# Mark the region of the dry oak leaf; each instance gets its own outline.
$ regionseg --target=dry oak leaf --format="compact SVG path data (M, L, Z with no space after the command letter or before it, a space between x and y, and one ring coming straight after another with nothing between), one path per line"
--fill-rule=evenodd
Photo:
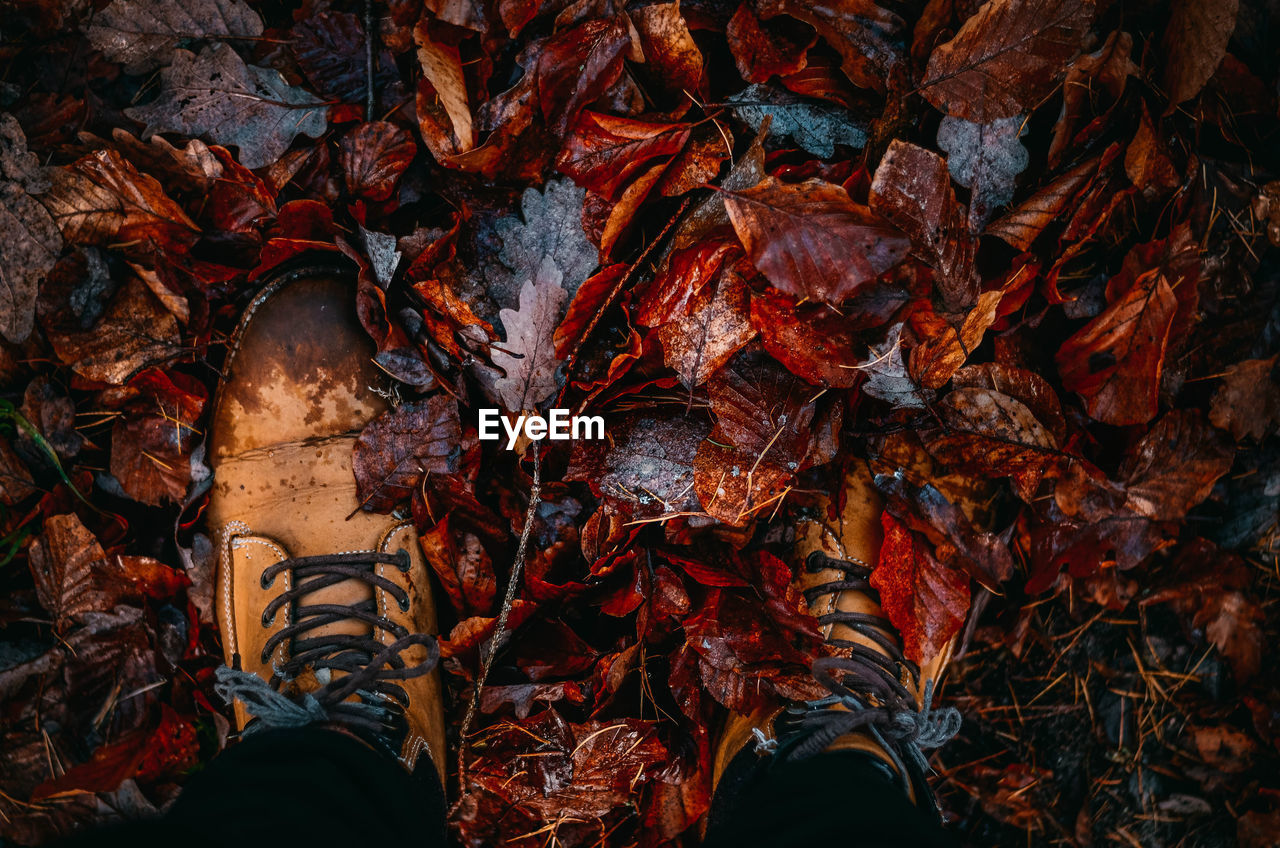
M1238 0L1172 0L1169 19L1162 42L1162 55L1166 58L1162 82L1170 101L1165 115L1171 114L1177 105L1197 95L1217 69L1226 54L1228 43L1235 29L1239 5Z
M1223 383L1211 401L1210 419L1214 426L1228 431L1238 442L1249 436L1259 441L1273 430L1280 417L1280 389L1273 375L1278 356L1268 358L1243 361L1229 367L1223 376Z
M408 132L390 123L377 121L362 124L342 139L339 159L348 190L355 196L374 201L384 201L392 195L397 181L409 165L417 151L417 147Z
M948 170L957 183L971 190L968 220L970 232L979 233L998 207L1010 202L1014 196L1017 176L1026 168L1029 161L1029 153L1019 140L1026 124L1021 116L998 119L986 124L948 116L939 123L937 138L938 146L947 153Z
M242 0L115 0L94 16L86 31L90 43L110 61L122 63L127 74L141 74L168 64L179 44L192 39L209 38L222 40L234 38L256 38L263 33L263 20Z
M423 15L414 28L413 34L417 49L417 56L424 75L417 92L417 109L424 140L438 160L470 151L476 145L476 133L468 100L467 87L458 47L433 38L430 25L432 21L431 16Z
M365 426L353 446L353 468L360 506L367 511L388 512L410 496L425 473L447 474L456 470L460 458L461 428L456 399L440 392L422 401L406 403L384 413Z
M50 170L52 188L41 199L68 243L113 246L127 253L155 244L162 246L189 244L196 239L197 227L174 201L168 197L157 180L136 170L133 165L113 150L101 150L84 157L69 166Z
M493 348L492 363L506 373L491 381L487 387L491 395L509 412L518 413L535 409L537 405L548 399L558 388L557 371L560 363L555 354L554 335L568 295L561 284L562 274L548 256L533 278L526 281L520 293L520 310L502 309L500 314L506 333L506 342Z
M902 261L910 248L910 241L865 207L854 203L842 187L814 178L799 184L788 184L767 176L754 188L721 192L731 222L752 262L776 288L801 298L810 298L837 304Z
M1051 90L1067 61L1078 52L1084 35L1093 18L1094 6L1090 0L988 0L966 21L952 40L933 50L920 90L930 103L948 115L983 125L1030 110Z
M934 660L962 627L969 610L970 594L969 578L964 572L941 563L930 552L928 545L886 511L881 518L884 535L877 564L869 580L879 594L882 608L889 620L902 635L905 657L923 667Z
M1100 314L1063 344L1055 359L1065 389L1079 393L1084 399L1090 416L1101 422L1120 426L1146 423L1156 416L1161 374L1178 301L1165 276L1156 270L1143 275Z
M157 132L174 132L189 136L206 135L218 144L239 146L239 162L251 170L275 163L300 133L317 139L326 131L328 107L307 91L288 85L277 70L247 65L228 44L216 44L205 48L197 55L185 50L174 50L173 63L161 71L161 93L157 99L143 106L126 109L124 114L145 124L144 140Z
M946 160L934 152L895 138L876 169L869 200L871 207L905 233L911 240L916 253L935 270L939 289L949 307L960 308L971 304L976 279L973 269L974 244L965 227L966 209L956 200Z

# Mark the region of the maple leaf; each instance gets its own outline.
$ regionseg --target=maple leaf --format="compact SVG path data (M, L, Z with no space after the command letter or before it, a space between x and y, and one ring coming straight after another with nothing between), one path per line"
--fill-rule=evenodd
M402 404L370 421L361 432L353 447L353 468L359 501L364 510L388 513L413 491L424 474L449 474L457 469L462 435L456 400L445 394L436 394L422 401Z
M753 264L779 289L795 296L838 303L901 261L909 248L908 240L877 217L868 208L855 204L843 188L814 178L797 185L783 183L769 176L753 188L722 192L729 217Z
M169 64L178 45L192 39L210 38L214 39L255 38L263 34L262 19L242 0L115 0L94 16L86 31L89 40L110 61L122 63L127 74L141 74Z
M1017 176L1026 168L1029 161L1029 153L1019 140L1025 126L1024 118L1015 116L981 124L950 116L943 118L939 125L937 138L939 146L948 154L947 163L951 174L957 183L972 190L968 221L970 230L976 234L995 212L996 207L1006 204L1013 199Z
M305 90L288 85L278 71L247 65L228 44L217 44L203 48L198 55L185 50L174 50L172 64L161 71L161 93L153 103L124 110L128 116L145 124L144 139L158 132L175 132L190 136L205 135L221 145L237 145L241 164L253 170L277 161L298 134L319 138L327 129L328 107Z
M1063 64L1079 50L1085 32L1092 20L1094 9L1091 0L988 0L967 20L952 40L934 49L921 85L921 94L947 115L983 125L1014 116L1035 106L1052 87Z
M922 666L933 661L962 627L968 612L970 600L969 578L961 572L936 560L926 544L915 538L911 531L886 511L882 516L883 538L877 564L871 575L870 584L878 591L883 612L902 636L905 657Z

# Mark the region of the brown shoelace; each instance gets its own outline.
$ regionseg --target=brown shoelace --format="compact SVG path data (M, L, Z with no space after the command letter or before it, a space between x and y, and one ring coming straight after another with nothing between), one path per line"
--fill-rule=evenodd
M281 573L291 571L294 585L268 603L262 614L263 627L270 626L282 609L292 608L291 622L265 642L260 661L268 664L279 645L290 645L286 658L274 666L270 682L241 670L218 669L218 691L226 700L240 699L259 726L278 727L331 721L372 733L393 748L404 731L404 712L409 696L398 682L427 674L437 666L440 650L434 636L414 633L379 614L373 598L354 604L303 604L302 597L353 578L388 593L404 612L408 610L409 598L405 590L377 572L378 565L396 565L402 572L409 569L409 554L403 550L395 554L360 552L285 559L266 568L260 577L263 588L269 588ZM370 625L370 633L306 635L322 627L351 619ZM291 697L280 692L283 686L309 672L322 684L317 689ZM410 667L400 654L415 644L429 649L425 661ZM378 628L391 634L394 640L388 645L375 638Z

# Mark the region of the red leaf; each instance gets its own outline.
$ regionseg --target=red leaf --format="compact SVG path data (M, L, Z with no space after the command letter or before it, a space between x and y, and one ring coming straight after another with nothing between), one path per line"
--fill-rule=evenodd
M367 511L388 512L410 495L423 474L435 473L446 474L456 470L462 436L456 401L448 395L438 394L423 401L406 403L379 416L367 425L356 440L353 450L353 468L361 507Z
M905 657L922 666L929 664L964 625L970 602L969 578L961 572L939 563L925 545L887 511L881 518L884 532L878 563L871 576L871 584L878 591L882 608L890 621L902 635Z
M381 202L391 196L397 181L415 156L417 148L408 132L392 124L378 121L362 124L342 139L339 159L348 191L354 196Z
M618 201L624 188L659 159L668 161L683 148L691 135L687 124L655 123L612 116L588 111L580 115L557 160L558 169L580 185L612 201Z
M909 247L908 240L880 220L867 208L854 203L842 188L816 179L796 185L786 184L767 176L759 185L749 189L722 193L730 219L752 262L778 288L797 297L818 299L837 304L904 259Z

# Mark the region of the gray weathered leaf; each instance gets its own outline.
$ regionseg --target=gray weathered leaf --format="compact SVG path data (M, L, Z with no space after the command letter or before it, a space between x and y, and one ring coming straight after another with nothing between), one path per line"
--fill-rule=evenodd
M144 139L157 132L175 132L191 136L206 135L218 144L239 146L239 161L251 170L276 162L299 133L318 138L327 129L327 107L303 89L289 86L277 71L246 65L229 45L217 44L204 48L198 56L186 50L175 50L173 64L161 71L161 95L150 104L124 110L128 116L145 123Z
M561 283L562 275L550 256L543 260L536 274L527 279L520 293L520 310L502 309L501 318L506 330L506 342L495 348L492 358L494 365L504 370L506 375L497 377L488 388L493 397L508 411L515 413L534 409L557 390L556 371L560 363L555 355L553 337L568 295Z
M500 258L506 270L488 281L491 296L501 305L507 307L514 305L518 298L523 302L523 284L541 270L544 260L549 259L561 275L559 283L570 298L599 263L598 253L582 230L582 213L585 191L566 179L547 182L543 193L529 187L523 194L521 208L522 215L505 218L497 222L496 229L503 242Z
M854 122L847 111L833 106L806 100L763 84L755 84L728 98L729 102L739 104L732 107L734 114L758 132L766 118L772 118L766 134L771 138L790 137L807 151L822 158L834 157L836 143L860 149L866 145L867 137L865 129Z
M93 18L86 33L93 46L101 51L108 60L122 63L127 73L140 74L168 64L181 41L199 38L253 38L262 35L263 25L261 18L241 0L115 0Z
M943 118L939 126L937 138L939 147L948 154L947 161L951 176L957 183L970 189L969 227L976 235L999 207L1009 203L1014 195L1017 176L1026 168L1029 161L1029 153L1019 140L1025 121L1024 116L1016 115L986 124L979 124L949 116Z
M370 260L376 281L384 290L390 283L401 260L401 253L397 248L396 237L388 234L370 230L360 227L360 231L363 238L366 253Z
M904 326L900 323L890 329L881 350L871 349L873 358L858 368L869 376L862 389L866 394L901 408L924 408L931 392L918 386L908 373L901 351L901 334Z
M0 114L0 334L13 343L25 341L32 329L39 286L56 262L63 243L58 227L44 206L29 195L47 190L49 182L36 157L27 151L25 136L17 120L7 114Z

